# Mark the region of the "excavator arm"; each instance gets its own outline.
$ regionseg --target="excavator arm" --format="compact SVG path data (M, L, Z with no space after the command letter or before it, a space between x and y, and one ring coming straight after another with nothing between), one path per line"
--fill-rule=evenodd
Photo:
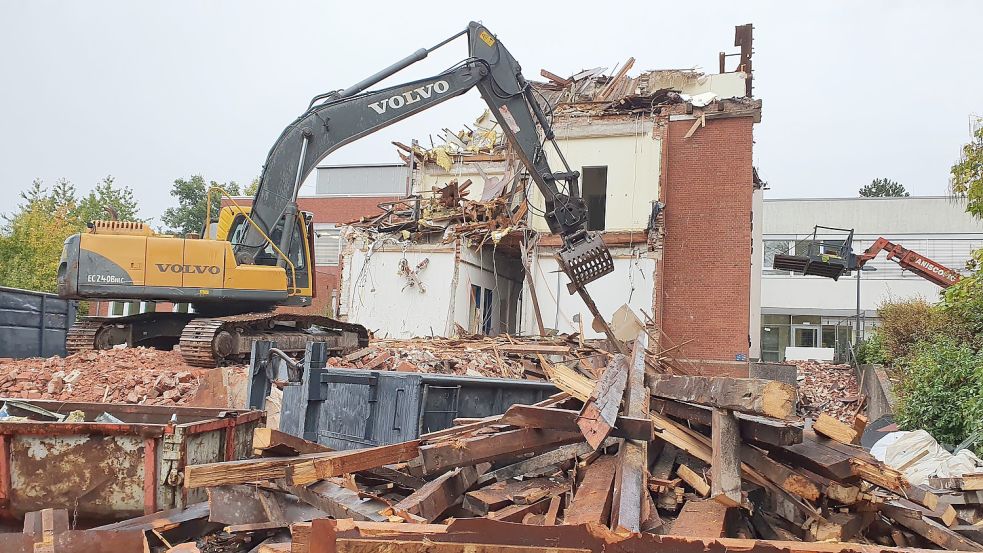
M296 226L297 198L301 184L323 158L342 146L477 87L545 199L545 218L551 231L561 236L564 245L559 254L561 264L574 284L580 286L613 271L611 256L599 236L586 230L587 211L578 189L579 173L571 170L557 147L566 170L553 173L542 148L547 140L556 146L552 129L521 72L520 66L501 42L482 25L472 22L467 29L429 49L422 49L347 89L315 97L309 108L283 131L268 155L250 214L257 227L250 226L233 246L238 263L255 264L272 236L281 251L287 251ZM369 92L365 89L426 57L430 52L463 35L467 36L471 56L454 67L433 77ZM536 124L544 131L542 141Z
M910 271L934 283L943 288L947 288L960 280L961 276L958 272L943 265L923 255L893 243L881 236L862 254L856 257L856 268L860 269L869 261L875 258L882 251L887 251L887 259L896 262L902 269Z

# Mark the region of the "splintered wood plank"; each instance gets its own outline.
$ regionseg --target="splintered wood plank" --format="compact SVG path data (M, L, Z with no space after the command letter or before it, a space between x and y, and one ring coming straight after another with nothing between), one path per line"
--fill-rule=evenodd
M546 468L550 466L572 459L591 452L593 448L585 442L566 445L539 455L506 466L480 476L475 485L482 486L492 482L506 480ZM615 439L605 443L614 444Z
M651 391L652 395L669 399L694 403L780 419L789 419L794 411L795 391L793 387L781 382L763 379L687 376L663 376L651 379Z
M739 517L738 509L724 505L716 501L710 500L690 500L685 503L678 516L671 526L670 534L677 536L717 538L727 537L728 529L735 526Z
M306 485L324 479L373 468L384 465L406 461L418 457L420 440L413 440L394 444L362 449L340 452L330 457L316 458L292 465L288 469L287 481L292 485Z
M784 421L742 413L734 413L737 418L742 439L748 443L763 444L779 446L796 444L803 441L803 424L799 422ZM651 406L652 411L687 421L708 426L712 423L712 408L696 404L652 397Z
M581 414L576 411L571 410L515 404L510 407L500 420L501 424L532 428L559 430L571 432L580 432L579 421L583 420ZM617 416L609 436L643 440L650 440L652 435L652 424L649 418L640 418ZM599 444L592 444L596 448Z
M567 482L559 482L549 488L540 489L538 493L533 497L537 498L528 501L507 506L497 511L488 513L487 517L490 519L508 522L522 522L525 517L530 514L541 515L546 515L553 500L558 498L570 490L570 484Z
M816 419L812 426L813 431L844 444L854 444L859 443L859 433L855 428L840 421L825 413L821 413Z
M552 383L565 392L582 401L586 401L590 396L594 387L593 381L585 376L570 368L562 364L551 364L541 354L539 357L540 363Z
M464 499L463 505L465 509L480 516L499 510L515 502L520 497L526 497L545 494L556 487L557 483L549 478L533 478L520 481L516 480L511 480L492 484L483 488L467 492Z
M800 473L772 459L762 452L751 446L742 445L740 451L742 461L764 475L767 479L793 495L812 501L818 500L821 494L819 485ZM853 501L855 501L859 489L853 486Z
M917 518L911 517L905 508L886 503L881 506L881 512L892 518L898 524L905 527L933 543L945 549L957 551L983 551L983 546L962 536L939 523L925 517Z
M240 484L257 481L284 478L290 468L296 465L317 460L321 460L340 454L339 452L332 452L289 457L276 457L191 465L185 467L184 487L190 489L223 485Z
M648 495L647 486L648 442L639 440L625 440L621 445L618 456L619 466L615 480L615 489L611 520L611 528L616 531L629 532L642 532L644 502ZM644 384L645 372L645 359L648 337L645 332L640 332L635 340L627 379L625 409L628 416L641 418L647 416L649 394Z
M651 477L663 480L668 480L672 473L678 451L677 447L670 443L665 443L651 470Z
M710 486L702 476L698 474L685 464L680 464L677 470L677 475L692 488L693 488L696 493L702 497L706 497L710 492Z
M711 496L719 499L732 506L741 504L741 445L737 421L732 412L725 409L715 408L713 412L711 432L712 448L711 473Z
M461 467L451 470L429 482L396 504L394 508L419 516L429 523L437 519L449 508L460 500L463 495L476 481L480 473L489 466L484 464L480 469L475 467Z
M419 448L425 474L433 474L441 470L491 461L503 456L512 456L525 453L542 451L559 446L580 441L584 438L578 433L525 428L516 430L501 432L495 434L450 440L430 445L426 445Z
M601 377L597 382L590 397L584 405L576 422L588 443L596 449L611 433L616 424L620 407L629 375L629 364L626 356L618 354L611 359Z
M263 456L280 456L332 452L332 448L270 428L254 428L252 445L254 450L259 450Z
M846 542L863 530L874 518L874 513L848 513L836 512L829 515L826 521L820 521L811 527L811 536L814 541Z
M577 487L572 500L565 510L562 524L575 524L594 523L606 525L610 516L612 488L618 461L615 456L606 455L600 457L586 467L582 481Z
M290 485L282 482L277 484L280 489L295 496L304 502L323 511L330 517L339 519L350 518L356 520L381 522L388 520L385 516L379 513L388 506L379 500L370 498L366 499L362 498L359 493L342 486L338 481L324 480L309 486Z
M788 462L791 466L801 466L821 476L842 482L856 481L856 477L850 462L851 456L835 450L809 439L804 439L802 443L779 447L773 450L773 454L777 457Z

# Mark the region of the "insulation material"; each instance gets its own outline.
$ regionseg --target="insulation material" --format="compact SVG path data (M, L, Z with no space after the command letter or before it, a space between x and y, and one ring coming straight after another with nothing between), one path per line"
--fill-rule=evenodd
M871 452L875 458L884 462L891 467L902 471L910 482L915 485L926 484L930 477L948 478L959 477L969 473L979 472L983 467L983 461L968 449L962 449L954 455L945 449L924 429L914 431L901 431L889 433L873 445Z

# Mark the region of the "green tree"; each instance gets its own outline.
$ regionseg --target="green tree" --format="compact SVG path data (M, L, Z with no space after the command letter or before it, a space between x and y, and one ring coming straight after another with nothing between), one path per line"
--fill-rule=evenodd
M886 178L876 178L869 184L863 187L859 191L860 197L907 197L911 195L905 190L904 186L897 182Z
M950 173L951 177L951 189L952 193L967 200L966 211L979 218L983 218L983 124L980 124L973 134L973 139L962 147L961 159L951 167Z
M73 214L83 226L94 220L114 219L125 221L142 221L136 217L139 210L133 191L129 187L116 185L114 177L108 175L87 195L80 199ZM52 196L58 191L57 184Z
M250 183L243 192L246 196L254 197L259 187L260 181L260 177L254 177Z
M178 200L178 207L167 208L162 215L161 220L172 232L183 234L201 232L204 224L208 192L212 187L220 187L230 195L234 196L240 194L239 185L233 181L223 184L214 181L206 182L202 175L193 175L188 179L180 178L175 180L170 194ZM211 212L209 220L217 217L220 209L221 195L217 192L213 192L211 199Z
M36 187L21 195L27 203L21 205L16 213L6 219L6 223L0 232L0 274L0 284L11 287L51 292L55 291L57 270L63 244L66 238L79 230L76 220L71 217L68 205L53 209L52 197L46 194L44 190Z
M134 220L139 209L131 189L115 185L112 177L107 177L91 192L80 200L73 184L66 179L59 179L49 192L40 179L34 180L28 189L20 194L21 202L12 214L3 216L4 224L0 230L0 285L43 291L55 291L56 275L64 240L72 234L83 231L90 220L106 218L107 207L115 210L122 219Z

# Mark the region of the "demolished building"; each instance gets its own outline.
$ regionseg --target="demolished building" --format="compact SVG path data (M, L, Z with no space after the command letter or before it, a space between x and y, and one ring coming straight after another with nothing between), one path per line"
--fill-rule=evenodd
M720 74L706 74L692 69L644 71L632 78L633 58L612 71L598 67L564 78L544 70L547 81L533 83L544 110L551 116L558 144L571 168L581 173L580 189L590 211L589 230L600 232L614 259L614 273L586 286L606 321L623 305L647 314L660 331L661 349L672 347L691 373L747 375L748 359L757 357L758 279L752 274L754 221L760 214L760 182L752 165L753 127L761 119L761 101L752 97L750 26L739 26L734 43L742 48L735 70L726 71L722 53ZM523 176L521 166L502 140L493 118L487 113L458 133L444 128L444 145L395 144L408 169L409 197L382 205L383 213L354 221L343 248L339 314L374 331L380 337L577 333L589 338L601 338L582 299L567 290L555 255L561 244L558 236L550 234L543 216L543 197ZM565 165L553 150L544 149L552 167Z

